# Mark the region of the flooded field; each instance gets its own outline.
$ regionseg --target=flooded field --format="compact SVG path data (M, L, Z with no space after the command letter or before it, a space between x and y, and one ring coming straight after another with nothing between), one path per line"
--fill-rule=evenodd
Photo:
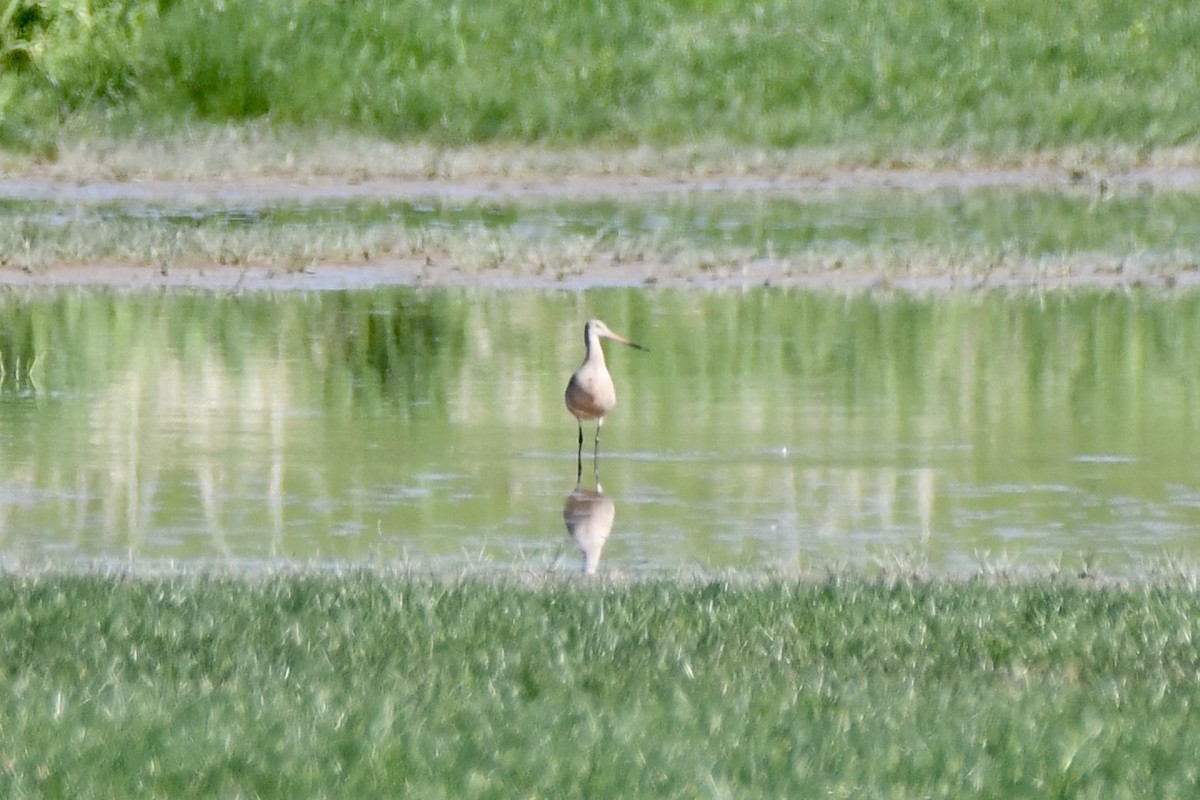
M181 272L233 271L217 284L224 287L352 288L391 282L526 288L580 288L639 284L711 288L746 284L809 285L814 274L844 285L913 280L941 288L1058 283L1192 285L1200 279L1195 253L1200 249L1200 193L1126 182L1032 187L810 187L802 191L653 190L622 196L558 197L510 191L466 197L438 194L434 183L421 195L303 199L301 186L294 197L217 196L141 197L68 186L57 200L28 186L0 184L0 266L0 283L110 283L123 286L192 284ZM104 273L114 266L149 268L140 275Z
M1113 574L1163 558L1200 558L1200 292L1103 291L1041 292L1027 290L915 294L875 291L601 289L579 292L392 288L358 292L282 293L11 292L0 301L0 557L9 564L127 564L146 569L187 565L392 564L442 570L491 566L572 572L587 564L603 574L733 568L788 571L900 562L944 572L1052 566ZM563 405L563 387L583 356L582 327L588 317L599 317L650 350L607 349L620 400L604 427L597 482L589 458L576 488L576 424Z

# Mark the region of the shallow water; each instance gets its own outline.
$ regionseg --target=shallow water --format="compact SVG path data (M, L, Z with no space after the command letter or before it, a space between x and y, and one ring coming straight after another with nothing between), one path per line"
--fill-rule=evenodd
M396 290L270 295L60 293L4 297L0 321L0 558L30 564L130 563L146 569L218 563L247 569L274 563L383 563L447 571L483 565L569 571L583 568L586 546L599 573L705 569L810 570L900 562L940 572L1058 567L1119 573L1164 557L1200 560L1200 294L989 292L922 296L885 293L600 290L581 293ZM582 492L574 494L577 426L561 403L566 379L582 358L581 323L591 315L651 349L648 353L606 346L621 402L604 427L599 464L603 498L597 498L591 458L585 458Z

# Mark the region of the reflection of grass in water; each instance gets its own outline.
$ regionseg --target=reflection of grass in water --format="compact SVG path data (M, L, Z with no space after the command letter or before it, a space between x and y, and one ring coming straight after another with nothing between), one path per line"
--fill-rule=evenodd
M410 405L416 395L428 394L439 375L457 360L446 353L460 349L467 298L451 293L426 293L403 289L380 293L334 293L282 299L254 294L220 298L210 294L32 293L23 297L12 293L0 299L5 321L0 327L0 352L11 373L14 363L35 371L52 391L85 392L108 386L114 375L157 374L203 375L215 360L220 371L251 383L265 360L313 362L318 368L317 378L333 385L351 385L362 400ZM306 380L313 377L304 369L294 376ZM320 304L320 313L311 313L313 304Z
M809 582L656 582L586 586L501 580L431 580L357 573L228 578L127 579L9 574L0 580L0 669L15 690L0 708L5 782L14 793L64 796L239 795L294 797L402 792L415 796L919 796L923 797L1081 795L1115 798L1185 796L1191 788L1200 730L1192 704L1199 597L1184 580L1100 586L1058 578L940 582L845 575Z
M5 322L0 327L0 351L9 369L0 379L0 398L26 397L38 411L28 414L24 405L5 408L4 463L20 460L28 469L3 468L5 480L60 499L62 515L80 533L87 512L98 514L87 531L82 553L102 541L127 543L130 552L138 551L158 515L195 504L199 491L210 531L221 531L222 490L237 482L220 476L259 479L271 470L270 494L261 503L280 520L282 476L299 448L322 445L305 440L302 433L327 429L306 423L314 409L325 423L389 412L407 416L420 406L445 415L447 389L461 364L461 302L449 296L400 291L385 296L333 294L279 301L263 295L217 299L210 295L35 294L23 300L10 295L1 302ZM316 496L324 490L322 480L306 481L293 470L291 479ZM365 457L349 447L349 459Z
M116 375L201 374L211 361L238 384L252 385L261 364L280 364L294 401L338 416L375 415L381 410L478 423L522 417L532 426L561 413L561 383L581 358L578 326L587 316L600 315L651 345L653 356L621 361L622 387L643 411L624 420L621 427L678 428L675 410L695 401L704 413L723 413L721 401L733 389L744 395L738 410L785 426L794 416L782 388L818 381L851 402L858 397L898 404L907 419L919 408L941 413L935 423L973 431L984 420L1034 425L1043 415L1052 420L1131 414L1153 420L1155 407L1184 402L1194 390L1190 367L1200 355L1196 323L1200 297L1091 292L1033 295L1021 292L950 294L929 299L890 293L837 294L759 290L739 293L619 290L574 294L402 290L293 296L127 295L114 293L9 295L1 300L0 350L7 366L35 364L37 380L50 392L88 393L108 388ZM496 403L497 387L521 400Z
M1 386L4 427L3 461L29 465L29 485L61 498L97 497L112 511L111 541L122 541L155 496L195 498L194 466L222 465L227 487L261 483L277 462L295 496L329 497L384 465L389 484L409 485L423 467L455 463L443 453L466 442L512 466L480 469L471 490L504 502L523 491L514 454L527 447L574 454L574 424L562 405L562 386L582 356L581 320L598 315L651 348L650 354L609 353L622 401L605 433L614 451L760 453L816 447L837 455L833 463L804 464L804 455L783 473L794 498L829 509L829 529L836 531L863 502L857 482L874 498L919 479L911 465L935 467L946 446L970 449L970 480L1011 479L1015 469L1029 485L1053 480L1067 459L1086 452L1146 457L1139 469L1103 473L1114 493L1156 495L1178 472L1158 465L1194 462L1200 424L1192 410L1200 390L1193 366L1200 360L1200 294L1132 292L991 292L914 295L883 292L829 293L771 290L712 292L621 290L578 293L403 290L376 292L222 296L204 294L37 293L0 300L0 353L36 360L40 391L19 399L11 382ZM784 469L773 461L732 465L722 473L721 496L751 496ZM1018 469L1006 461L1012 442L1043 442L1042 457ZM265 509L268 499L255 488L248 505ZM688 488L698 501L711 492L705 483ZM484 524L494 511L463 511ZM936 474L939 491L954 477ZM651 477L663 462L641 465Z
M1020 292L953 294L924 298L899 294L859 292L846 295L815 292L754 290L737 294L672 291L607 290L573 297L529 291L480 295L468 291L399 290L274 296L254 294L218 298L208 294L39 293L1 298L0 350L7 365L37 363L38 378L53 391L90 391L131 370L158 371L164 358L180 358L184 372L197 373L202 362L214 358L233 375L251 371L265 358L298 365L290 374L304 396L353 390L356 404L393 404L397 409L481 394L468 385L526 372L561 379L580 357L577 324L591 312L619 321L623 329L652 341L653 358L631 359L622 366L628 381L679 377L642 396L657 395L704 376L689 392L754 378L782 384L797 377L831 377L851 392L900 396L905 403L946 393L983 403L1045 403L1048 397L1086 403L1092 391L1065 391L1071 380L1101 382L1112 388L1133 374L1138 397L1153 397L1152 381L1176 382L1197 356L1196 325L1200 297L1095 291L1036 295Z
M1184 192L1122 193L1102 200L1087 192L1042 192L988 189L965 192L855 191L819 192L805 198L771 195L726 194L664 198L653 201L520 203L366 202L238 208L179 208L99 205L64 208L39 202L0 205L0 253L10 253L31 270L48 263L111 261L148 265L167 271L177 265L269 265L292 271L318 262L359 263L401 258L447 260L474 273L496 267L546 277L570 275L591 264L651 263L674 273L701 275L709 270L768 260L797 269L864 269L884 274L984 274L999 266L1019 272L1065 269L1164 270L1195 267L1194 251L1200 246L1200 199Z

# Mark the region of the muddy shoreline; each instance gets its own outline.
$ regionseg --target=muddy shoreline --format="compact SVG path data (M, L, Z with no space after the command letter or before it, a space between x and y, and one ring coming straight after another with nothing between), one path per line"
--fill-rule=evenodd
M161 270L153 267L122 264L53 265L31 272L9 266L0 268L0 290L93 288L128 291L195 290L231 293L254 291L341 291L403 286L492 290L580 291L597 288L645 287L669 289L732 290L762 287L843 291L895 291L911 293L994 290L1146 289L1163 291L1200 287L1200 270L1157 275L1130 274L1107 270L1075 271L1044 275L1030 275L1003 271L983 276L936 274L893 275L864 270L797 271L787 264L755 264L696 275L673 272L670 267L646 263L633 266L583 265L576 274L562 277L527 273L502 267L482 272L465 270L451 260L388 259L368 264L323 264L302 270L288 271L272 267L190 266Z
M1036 190L1092 189L1096 191L1118 191L1131 188L1181 191L1200 188L1200 166L1131 168L1118 170L1090 170L1052 166L1011 168L948 170L834 169L799 175L737 174L708 174L696 177L663 175L591 174L516 176L490 175L456 178L355 177L351 175L255 176L234 179L209 177L194 180L153 178L127 180L81 179L34 175L0 176L0 199L69 202L175 202L182 203L327 202L358 199L397 200L412 199L477 200L604 199L690 193L751 192L798 194L827 191L899 190L924 191L1005 188Z

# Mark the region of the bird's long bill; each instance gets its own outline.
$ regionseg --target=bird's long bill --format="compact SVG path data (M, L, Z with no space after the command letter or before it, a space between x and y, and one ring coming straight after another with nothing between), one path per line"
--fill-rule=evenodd
M633 342L611 331L607 332L606 337L633 348L639 350L648 352L648 348Z

